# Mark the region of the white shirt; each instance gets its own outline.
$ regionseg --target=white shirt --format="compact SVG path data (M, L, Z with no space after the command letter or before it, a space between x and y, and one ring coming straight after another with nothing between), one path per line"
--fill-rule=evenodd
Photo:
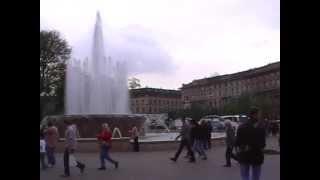
M45 140L41 139L40 142L40 151L41 153L45 153L46 151L46 144Z

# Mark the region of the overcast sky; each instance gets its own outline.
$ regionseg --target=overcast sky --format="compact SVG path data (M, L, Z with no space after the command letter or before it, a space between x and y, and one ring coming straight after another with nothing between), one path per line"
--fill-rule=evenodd
M40 13L41 29L58 30L73 48L73 57L78 58L89 57L91 46L96 13L99 9L103 23L106 52L115 59L125 60L129 62L130 75L139 78L143 86L172 89L178 89L184 83L188 83L195 79L208 77L216 73L224 74L237 72L264 65L273 62L280 61L280 0L41 0Z

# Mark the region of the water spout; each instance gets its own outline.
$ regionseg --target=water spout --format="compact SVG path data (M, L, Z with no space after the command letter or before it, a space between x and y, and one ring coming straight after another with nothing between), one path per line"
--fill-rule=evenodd
M120 129L117 127L115 127L112 133L112 138L115 138L116 136L117 133L120 139L121 137L122 139L122 135Z
M68 62L67 67L66 94L66 114L70 115L75 114L92 114L129 113L129 96L127 84L127 68L125 63L121 63L108 55L104 45L104 41L101 16L98 11L96 18L94 29L91 58L80 60L72 59Z

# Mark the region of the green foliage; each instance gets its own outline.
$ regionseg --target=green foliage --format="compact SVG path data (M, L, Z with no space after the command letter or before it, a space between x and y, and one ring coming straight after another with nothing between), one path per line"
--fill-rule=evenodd
M189 117L196 120L200 120L203 117L207 115L216 115L218 112L218 110L209 106L206 104L199 102L196 102L192 103L190 108L182 111L182 115Z
M53 113L59 113L63 112L64 98L65 74L66 65L66 61L70 58L71 54L71 49L68 44L67 41L60 36L59 32L55 31L47 31L41 30L40 33L40 106L40 121L43 116Z
M272 108L273 105L269 97L265 96L254 96L249 94L245 94L237 98L232 100L223 106L221 113L222 114L226 115L227 114L247 114L248 110L249 112L250 107L255 106L259 108L261 112L262 117L266 117L270 115L272 113L273 107Z
M129 87L130 89L134 89L139 88L141 87L140 80L134 77L129 79L128 78Z

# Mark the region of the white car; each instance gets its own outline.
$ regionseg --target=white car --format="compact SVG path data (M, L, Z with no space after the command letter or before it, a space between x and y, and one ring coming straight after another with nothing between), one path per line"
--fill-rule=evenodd
M244 115L229 115L225 116L221 116L222 119L227 120L231 120L229 121L233 122L240 124L243 123L247 121L248 117Z

